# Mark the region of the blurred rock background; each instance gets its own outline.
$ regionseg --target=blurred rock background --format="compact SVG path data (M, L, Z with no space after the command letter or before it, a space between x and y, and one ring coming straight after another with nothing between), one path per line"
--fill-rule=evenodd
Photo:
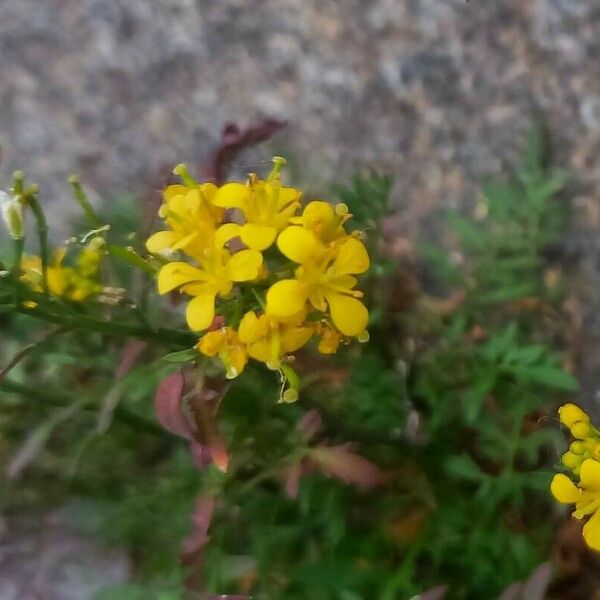
M529 125L538 114L544 117L554 135L556 162L574 175L570 190L576 214L566 246L565 268L574 270L578 281L574 311L581 315L580 364L584 398L590 408L600 403L600 79L600 2L587 0L243 0L0 0L0 131L5 149L0 171L0 187L8 187L12 170L22 167L43 189L43 200L52 206L51 223L64 236L66 216L74 212L65 178L75 171L98 199L122 191L139 192L155 180L160 167L182 161L199 165L215 145L224 124L231 119L245 125L260 115L288 120L288 127L269 144L248 154L248 162L235 165L240 172L265 169L273 150L291 155L293 170L313 189L323 191L332 179L342 180L361 165L377 165L396 176L395 201L400 210L399 233L413 239L416 232L443 233L443 211L450 207L472 207L481 178L510 165Z

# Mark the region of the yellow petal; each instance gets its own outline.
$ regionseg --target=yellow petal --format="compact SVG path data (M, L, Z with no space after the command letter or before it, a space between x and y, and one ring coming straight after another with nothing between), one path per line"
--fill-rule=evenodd
M218 190L217 186L213 183L207 182L209 183L204 183L200 185L200 190L203 195L210 203L214 203L213 201L216 194Z
M178 250L183 249L190 245L197 239L201 232L194 232L182 238L171 246L173 250Z
M239 345L235 345L227 349L228 359L229 364L228 371L228 378L234 377L240 374L244 369L248 361L248 353L245 348Z
M261 333L261 329L259 325L259 320L253 311L249 311L244 316L241 321L238 329L238 333L240 341L246 344L252 343L260 337Z
M580 475L581 485L587 492L587 490L600 492L600 463L592 459L586 459L581 466Z
M211 357L215 356L224 344L226 339L226 333L225 328L220 328L222 329L207 332L199 341L195 346L195 348L205 355Z
M167 187L163 192L163 197L167 202L171 201L174 197L179 196L184 196L190 190L186 186L178 184L174 184Z
M262 263L262 257L261 253L255 250L242 250L232 256L228 263L228 271L230 279L238 282L254 280L258 275L259 268Z
M304 346L311 339L313 332L312 328L304 327L296 327L292 328L285 328L281 335L281 344L284 352L289 353L293 352Z
M214 244L216 248L223 248L226 243L235 237L239 236L240 232L240 225L235 223L228 223L219 227L215 233L215 237Z
M159 294L165 294L185 284L204 280L204 273L200 270L186 263L177 261L169 263L161 268L158 275L158 290Z
M287 187L283 187L279 190L278 205L279 211L291 203L299 201L301 196L301 192L295 188Z
M600 551L600 511L596 511L584 526L583 529L583 536L585 541L590 548L597 551Z
M270 340L261 339L253 343L248 346L248 352L251 357L257 360L266 364L270 362L271 358L271 345Z
M266 308L266 312L271 315L277 317L289 317L303 310L307 298L306 287L301 284L295 279L289 279L280 281L271 286L267 292L266 298L267 302Z
M250 192L246 185L239 183L228 183L218 188L218 189L213 199L213 205L226 208L238 208L243 209L246 207Z
M324 201L312 201L307 205L302 214L302 218L304 226L311 229L315 229L320 226L327 226L334 220L334 211L331 205Z
M365 306L359 300L340 293L326 293L326 297L333 322L339 331L348 336L356 336L366 329L368 322L368 312Z
M302 264L319 254L324 248L312 232L301 227L291 226L285 229L278 237L277 244L280 250L286 257L295 262Z
M567 428L571 428L574 423L581 421L586 423L590 421L589 416L578 406L572 403L567 403L559 408L558 411L560 420Z
M336 274L342 275L349 274L358 274L367 271L370 265L370 260L364 244L357 239L352 237L345 241L342 245L333 266L335 270Z
M551 483L551 492L557 501L564 504L575 504L581 496L581 490L577 488L573 482L565 474L559 473L561 474L555 474Z
M164 250L172 247L177 241L177 237L175 233L171 231L161 231L152 235L146 242L146 249L151 253L159 253Z
M50 293L55 296L60 296L64 294L69 282L69 277L72 273L72 269L60 267L49 267L47 270L47 282Z
M209 289L203 294L195 297L187 304L186 315L187 323L191 330L196 331L207 329L213 321L215 310L215 295L214 291Z
M243 243L250 248L257 250L264 250L270 246L271 246L275 239L277 232L276 228L268 226L255 224L251 223L247 223L241 227L241 231L240 236Z

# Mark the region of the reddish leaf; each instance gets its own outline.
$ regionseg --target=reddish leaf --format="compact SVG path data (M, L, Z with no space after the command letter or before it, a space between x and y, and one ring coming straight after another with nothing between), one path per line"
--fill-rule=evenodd
M120 379L127 375L131 369L138 360L143 352L148 346L147 342L138 340L134 340L127 343L122 351L119 364L115 372L115 378Z
M448 589L448 585L439 585L424 592L418 596L417 595L418 600L442 600L446 595Z
M200 444L207 449L213 462L221 472L226 472L229 464L229 457L224 439L220 431L216 417L218 406L223 395L225 389L212 389L207 381L202 391L193 395L190 399L190 406L192 410L197 428L196 437Z
M303 473L302 463L299 463L286 469L284 473L285 490L288 497L292 499L296 499L298 495L299 491L300 480Z
M192 459L194 463L200 470L204 470L207 466L211 464L212 460L211 454L209 449L205 446L200 444L193 440L190 444L190 451Z
M182 549L184 562L193 555L196 561L198 554L204 547L209 540L208 531L211 523L215 505L215 496L200 496L196 499L196 503L192 518L192 531L184 540Z
M236 123L229 123L224 126L219 145L202 167L203 180L212 181L220 185L225 179L227 171L231 163L242 150L268 140L272 135L285 126L285 122L270 118L266 118L242 130Z
M182 404L181 404L185 381L182 373L179 371L168 376L160 382L156 391L155 400L155 411L158 422L167 430L179 436L189 439L194 439L193 431L182 410Z
M371 489L388 481L389 476L377 466L365 458L351 451L348 444L333 446L319 446L313 449L310 454L310 461L326 475L339 479L345 483L353 485L364 491Z
M307 442L311 440L322 428L323 422L320 414L316 409L312 409L305 413L304 415L297 424L297 428L301 433Z

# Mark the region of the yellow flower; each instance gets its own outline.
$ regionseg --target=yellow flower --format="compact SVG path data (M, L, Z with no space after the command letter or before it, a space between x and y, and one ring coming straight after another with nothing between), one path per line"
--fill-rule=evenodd
M370 266L369 257L365 247L357 238L350 237L337 246L326 248L311 231L302 227L292 226L285 229L278 238L278 247L287 258L302 265L296 269L295 279L285 279L276 283L268 290L266 312L277 318L285 318L304 310L307 300L317 310L323 312L329 311L334 324L341 333L348 336L356 336L364 332L368 322L368 311L359 299L363 294L355 288L357 281L353 275L364 273Z
M583 537L590 548L600 551L600 463L592 459L588 459L583 462L580 472L580 481L577 487L565 474L555 474L551 484L551 491L556 500L564 504L575 504L575 510L572 514L575 518L580 519L591 516L583 528Z
M342 336L332 326L325 322L323 323L317 323L315 327L315 331L317 334L319 339L318 346L318 350L323 354L334 354L337 352Z
M224 210L214 205L214 199L218 189L213 183L206 183L192 188L182 185L172 185L166 188L163 193L165 201L158 214L163 217L169 229L155 233L146 242L146 247L149 252L156 254L166 250L181 250L193 257L201 257L204 250L211 247L217 226L223 218Z
M228 237L217 235L212 248L205 249L202 256L198 258L198 266L179 261L169 263L161 268L158 275L158 290L161 295L178 288L183 292L195 297L188 303L186 313L187 323L192 330L202 330L211 326L215 313L215 301L217 296L227 296L231 292L234 282L250 281L257 277L262 263L262 255L254 250L243 250L232 255L223 246Z
M313 201L306 205L301 216L293 217L289 220L293 224L300 225L313 232L320 241L325 244L338 241L348 236L343 226L352 216L348 211L348 207L344 204L337 204L334 209L328 202L322 201Z
M251 249L264 250L272 245L278 233L286 227L300 205L299 201L301 194L299 190L289 187L282 187L278 172L285 161L276 157L274 169L266 181L260 180L252 173L247 184L235 183L229 183L219 188L214 199L214 205L226 208L236 208L242 211L246 222L239 227L239 235L243 243Z
M235 330L230 327L223 327L217 330L207 332L199 341L195 347L202 353L207 356L212 357L218 355L225 367L226 371L226 378L233 379L243 371L248 361L248 353L244 344L240 342L238 334Z
M52 296L65 298L72 301L79 302L102 291L102 286L98 279L100 261L103 253L102 249L104 242L98 238L93 238L87 246L82 249L76 260L76 267L63 266L63 261L67 252L66 248L59 248L54 251L52 259L47 269L47 275L48 291ZM43 288L42 262L39 256L25 256L21 263L22 276L21 280L30 286L33 291L41 293Z
M250 356L273 369L279 368L282 357L297 350L306 344L312 336L313 328L301 324L304 319L304 314L297 315L286 321L277 320L266 314L258 316L251 310L245 314L239 326L239 338L247 347Z
M591 424L589 416L579 407L571 403L567 403L558 409L559 417L562 424L569 428L571 435L576 439L571 444L568 451L562 455L562 463L576 474L578 474L582 464L586 459L591 458L598 460L600 459L600 432Z

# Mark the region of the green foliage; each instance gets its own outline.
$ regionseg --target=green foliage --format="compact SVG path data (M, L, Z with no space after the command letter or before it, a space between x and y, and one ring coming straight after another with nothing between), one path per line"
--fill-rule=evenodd
M377 229L382 219L390 213L389 197L393 184L393 179L388 175L373 170L355 175L350 186L338 185L335 190L341 201L347 204L353 216L353 223L357 229Z
M50 496L72 508L72 522L105 543L129 548L136 564L132 583L104 590L97 599L185 598L185 576L202 574L203 590L214 594L247 593L257 600L288 599L353 600L409 598L439 584L448 584L450 600L493 598L514 581L526 579L547 554L553 528L548 512L549 457L555 433L542 419L577 382L561 368L560 307L564 286L546 277L552 251L559 242L567 219L565 204L558 195L565 177L547 166L542 134L535 130L513 178L484 185L484 209L478 221L454 214L450 220L463 256L459 264L450 261L446 250L427 246L421 256L444 283L464 296L450 308L421 292L411 307L398 312L389 301L403 291L394 288L399 267L377 254L378 224L389 211L390 178L373 173L358 175L350 186L339 188L340 199L348 204L359 225L371 230L369 240L374 263L383 266L371 276L371 341L326 358L307 353L296 362L304 384L297 404L277 404L278 390L270 372L252 366L230 387L219 408L219 425L231 459L226 475L212 466L200 472L190 459L186 442L155 427L152 412L153 391L166 374L196 357L183 346L158 336L128 373L115 383L115 371L124 343L115 333L61 332L50 342L39 342L0 385L3 391L0 452L7 460L37 427L45 432L19 483L4 500L9 509L47 505ZM313 449L346 445L385 474L385 483L362 491L342 481L343 477L309 462ZM178 564L182 541L190 532L195 501L199 495L217 498L208 541L196 563L186 570ZM3 364L31 338L31 323L22 316L5 321L12 338L1 350ZM309 410L319 410L324 425L310 438L297 425ZM140 302L139 319L162 324L166 311ZM296 499L285 493L292 469L304 467ZM54 428L57 412L74 403L76 407ZM353 463L350 480L365 463ZM128 216L124 232L136 225Z

